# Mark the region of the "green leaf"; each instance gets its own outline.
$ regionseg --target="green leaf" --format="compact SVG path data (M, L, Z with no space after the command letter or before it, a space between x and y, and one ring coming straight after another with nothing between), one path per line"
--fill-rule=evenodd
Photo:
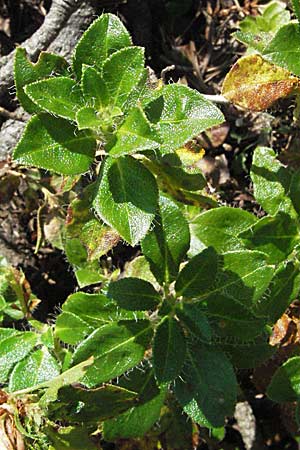
M257 222L257 218L252 214L242 209L226 207L220 207L205 212L198 215L190 221L190 227L192 239L192 246L196 248L201 248L201 245L211 246L218 252L223 252L235 250L240 250L244 248L244 244L239 236L239 234L251 227Z
M93 108L98 111L99 111L107 106L109 102L109 96L108 92L107 87L101 75L95 68L87 66L83 66L83 71L81 83L85 101Z
M102 168L102 172L98 190L94 202L94 207L96 212L104 222L111 226L129 243L134 246L143 238L149 229L154 218L158 204L158 191L156 181L153 175L138 161L131 157L127 156L116 159L109 158L104 161Z
M91 294L78 292L69 296L62 306L62 312L57 318L55 326L55 334L64 342L73 345L78 343L94 330L114 321L119 320L134 319L134 315L130 312L119 309L114 303L102 294Z
M300 397L300 357L296 356L289 359L280 367L276 371L267 390L267 395L273 400L280 403L285 402L290 402L299 401Z
M298 21L298 25L299 25L300 19L300 5L298 0L292 0L293 9Z
M176 84L172 84L165 87L162 92L164 103L158 126L159 132L163 142L161 149L161 153L168 153L177 149L206 129L219 124L225 120L220 110L209 101L205 99L196 91L182 85Z
M131 38L125 27L117 16L110 14L103 14L96 20L92 24L84 34L76 46L73 58L73 67L76 74L79 79L81 78L82 66L84 64L97 67L100 70L106 58L114 52L123 48L131 45Z
M139 403L120 415L104 422L103 431L105 440L109 441L113 441L120 438L126 438L143 437L160 417L160 412L163 405L166 394L166 390L162 388L160 391L156 384L153 375L153 370L149 370L145 372L140 369L136 369L127 376L127 380L120 380L120 384L125 388L138 390L139 396Z
M256 49L257 51L262 52L264 48L273 37L277 30L290 21L290 13L286 8L286 4L280 1L272 1L264 5L259 5L259 11L262 11L262 15L254 17L250 15L240 22L239 26L242 31L234 33L234 37L252 48Z
M31 63L27 58L25 49L18 47L15 54L14 73L17 97L24 109L30 113L40 112L40 108L34 103L30 99L24 91L24 87L29 84L45 78L48 78L54 74L66 76L68 75L68 63L63 57L49 53L43 52L40 53L37 63Z
M53 445L48 449L63 450L82 450L84 447L84 450L95 450L99 447L94 444L88 429L81 425L77 425L73 427L71 426L66 427L60 426L54 429L49 426L43 429L47 437Z
M258 54L252 54L239 59L234 65L226 76L222 88L222 94L230 101L237 105L250 110L259 111L267 109L276 101L281 98L284 98L295 92L299 84L298 78L291 76L290 72L280 67L277 67L266 61Z
M124 277L132 277L139 278L141 279L149 282L158 290L160 289L160 285L157 282L153 274L150 269L150 266L148 262L145 257L146 256L138 256L126 264L124 270Z
M82 92L80 86L76 82L69 78L65 77L57 77L31 83L25 87L25 92L34 103L47 112L66 119L75 120L76 116L76 111L84 105Z
M122 308L133 311L141 310L142 311L156 308L160 300L160 296L151 283L148 282L139 278L127 277L114 282L110 283L107 296L112 299Z
M193 334L199 339L207 343L211 343L212 339L212 330L208 319L206 315L204 310L202 311L197 304L193 304L181 302L176 309L176 314L180 320L189 331Z
M131 109L125 120L119 128L114 136L112 142L108 146L108 151L111 156L117 156L136 153L147 150L159 148L160 138L152 125L148 121L144 113L140 107L136 107Z
M152 330L148 321L122 321L105 325L95 331L76 348L73 359L73 365L92 355L94 356L94 364L88 370L82 381L87 387L93 387L116 377L138 364L143 358L152 336Z
M86 131L82 131L78 132L71 124L64 120L54 118L47 114L41 114L31 118L27 125L23 135L16 147L13 155L15 162L29 166L34 166L66 175L72 175L84 173L88 170L93 160L96 145L96 141L90 133Z
M181 160L176 158L174 153L166 154L158 164L155 165L156 173L160 182L163 187L169 188L170 192L175 189L183 189L189 191L197 191L202 189L207 185L206 180L203 174L199 168L196 164L189 164L185 165Z
M27 356L37 343L37 335L32 332L25 332L18 334L6 333L3 332L4 339L1 339L0 344L0 383L5 383L7 379L10 372L15 365L17 363ZM8 336L5 338L5 333Z
M64 249L69 263L73 266L75 274L79 287L84 287L89 285L98 283L103 282L105 278L102 273L99 264L97 260L90 260L89 257L88 250L83 243L79 238L67 238L64 244Z
M157 380L159 384L169 383L175 379L179 374L183 366L186 354L186 346L185 337L178 321L171 317L166 316L157 327L154 339L153 348L153 359L155 374Z
M274 275L267 293L263 297L256 305L256 311L258 315L264 315L269 318L270 323L274 324L282 315L291 303L297 298L300 287L300 275L298 265L291 261L289 262L284 262L279 266Z
M35 385L36 389L40 389L47 388L44 394L41 398L39 403L43 407L49 406L48 404L57 400L58 393L61 388L72 384L81 381L88 367L92 365L94 361L93 357L90 358L63 372L63 373L52 379L44 382L39 385Z
M232 342L227 342L223 340L221 347L232 363L234 367L245 369L249 369L253 368L258 367L274 355L277 349L269 344L269 340L270 336L266 333L262 333L261 335L249 341L245 340L241 337L241 338Z
M159 213L155 220L154 226L148 233L142 241L142 249L144 254L150 265L151 270L160 283L166 282L170 282L176 278L180 262L182 261L189 247L190 236L187 222L180 209L171 199L161 195L159 199Z
M237 251L218 255L217 263L218 271L214 275L215 282L206 289L203 285L203 291L197 295L196 301L201 312L203 311L203 304L208 308L206 313L213 322L216 333L225 338L225 336L236 336L247 340L251 339L260 334L267 322L267 318L257 316L256 311L256 305L260 302L270 283L274 273L274 268L266 263L265 256L263 253L254 251ZM195 273L202 282L201 272L197 272L195 266Z
M57 417L61 420L68 422L79 422L97 424L101 421L117 415L128 409L137 402L137 393L117 386L107 385L96 389L85 389L81 387L65 387L59 390L58 400L61 406L58 412Z
M290 187L289 196L292 201L294 209L295 209L298 215L300 215L300 170L299 170L292 174Z
M192 258L184 267L179 274L175 285L175 289L178 295L181 295L185 297L192 298L196 297L208 291L210 287L214 284L216 278L218 267L218 261L216 252L211 246L210 248L205 249L199 254Z
M60 368L56 360L49 352L46 347L43 347L28 356L17 364L10 376L9 383L9 391L12 392L37 385L54 378L60 374Z
M251 169L251 176L254 187L254 195L256 199L264 209L267 212L271 215L275 215L280 211L295 217L296 213L291 200L288 196L290 190L291 180L291 176L289 172L276 158L276 154L272 149L265 147L259 147L254 151L253 161Z
M187 359L180 378L176 379L175 393L185 412L196 422L207 427L219 427L224 425L225 416L233 414L237 393L237 383L232 365L224 353L218 350L201 346L197 344L188 349Z
M68 208L68 219L66 225L66 239L79 239L87 251L87 261L93 261L97 260L106 253L110 250L119 242L119 235L100 221L96 219L95 215L92 210L92 204L96 183L91 183L80 194L80 196L72 201Z
M298 76L300 75L300 34L299 23L289 23L282 26L277 32L274 37L264 49L263 52L263 57L271 63L284 68Z
M253 250L258 250L267 254L268 256L268 263L273 264L277 263L287 258L299 241L298 227L295 221L287 214L280 212L274 217L267 216L261 219L249 229L241 233L239 237L242 239L246 247Z
M114 53L110 58L106 60L103 66L103 78L108 90L110 101L110 105L114 107L118 107L123 111L126 107L126 103L129 96L135 89L144 73L144 49L140 47L128 47Z
M83 107L76 112L76 119L77 125L79 130L85 129L89 129L97 131L101 129L102 122L101 118L97 112L93 107Z

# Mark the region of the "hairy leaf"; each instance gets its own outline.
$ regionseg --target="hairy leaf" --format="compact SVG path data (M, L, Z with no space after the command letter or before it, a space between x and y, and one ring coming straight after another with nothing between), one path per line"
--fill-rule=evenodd
M127 311L119 309L114 303L102 294L90 294L82 292L78 292L70 295L62 307L62 312L57 318L55 326L55 333L62 341L72 345L77 344L96 329L117 320L134 319L134 315Z
M24 109L30 113L40 112L41 108L34 103L32 101L24 91L24 87L29 84L54 75L59 75L68 76L68 62L61 56L45 52L40 53L37 63L31 63L26 56L26 50L20 47L18 47L15 54L14 71L15 82L18 100L19 100Z
M103 67L103 78L106 84L108 91L110 100L109 102L112 107L118 107L123 111L126 107L126 103L130 95L135 89L144 73L144 50L140 47L128 47L116 52L108 59L106 61Z
M232 365L227 358L224 353L212 348L208 348L198 345L196 345L188 350L187 359L181 377L176 380L175 393L185 412L196 422L207 427L217 427L222 426L226 415L232 415L236 401L237 391L237 383Z
M300 395L300 356L295 356L287 361L280 367L276 371L267 390L267 395L273 400L280 403L283 402L290 402L299 401Z
M73 58L73 68L78 78L80 79L82 71L82 65L85 64L91 66L95 66L100 70L107 57L118 50L131 45L131 38L125 27L117 16L110 14L103 14L96 20L95 20L82 37L76 46Z
M159 302L160 298L158 292L154 288L152 284L147 281L137 278L127 277L111 283L110 283L107 296L112 299L122 308L133 311L139 310L143 311L144 310L155 309Z
M263 57L274 64L288 70L298 76L300 76L300 64L299 60L300 54L300 32L299 23L289 23L282 26L277 32L273 38L263 50Z
M188 225L179 207L170 199L161 195L159 201L159 213L156 218L154 226L145 237L142 242L142 246L143 252L150 265L151 270L160 283L173 281L177 274L180 262L182 261L189 247L190 235Z
M224 118L220 110L209 101L205 99L197 92L185 86L177 84L171 84L163 88L163 107L158 124L160 136L164 140L161 149L162 153L166 153L174 151L183 145L188 141L199 134L206 129L223 122Z
M244 248L244 244L239 236L239 234L249 228L257 222L257 218L253 215L241 209L226 207L219 207L200 214L191 220L190 225L192 240L192 244L190 244L196 248L204 245L214 247L217 252L222 252L234 250L240 250Z
M96 142L92 135L87 131L78 132L71 124L64 120L54 118L47 114L41 114L32 117L28 123L21 139L14 150L14 159L17 163L42 168L66 175L72 175L84 173L88 170L93 160L96 144Z
M65 77L58 77L35 82L30 84L25 87L25 92L34 103L47 112L69 120L75 120L76 116L76 111L84 105L82 92L80 86L75 82L69 78Z
M113 227L126 241L132 245L136 245L145 235L148 231L154 218L158 204L158 191L155 179L151 173L138 161L128 156L116 159L110 158L105 160L103 164L101 179L99 183L99 187L94 202L94 207L96 212L104 222Z
M37 335L32 332L25 332L15 335L8 332L6 338L4 332L4 339L1 339L0 344L0 382L5 383L11 370L12 370L16 363L17 363L27 356L37 343Z
M94 357L94 364L88 370L81 382L88 387L93 387L116 377L138 364L143 358L152 336L152 329L148 321L123 321L116 323L107 324L96 330L76 348L73 359L73 365L93 355Z
M276 215L280 211L295 217L296 213L291 200L288 196L290 190L291 180L291 176L289 172L276 158L276 154L271 148L263 147L259 147L254 151L253 161L251 169L251 176L254 187L254 195L256 199L264 209L267 212L272 215Z
M12 392L35 386L52 379L59 375L60 371L60 368L56 360L49 352L46 347L37 350L18 363L17 364L10 376L9 383L9 391Z
M117 156L136 153L147 150L159 148L160 138L152 125L148 121L140 107L134 107L129 113L126 119L118 129L111 142L108 146L109 154L112 156Z
M161 384L168 383L174 380L179 374L183 366L186 354L186 346L185 337L178 321L171 317L166 316L157 327L153 345L153 360L156 379Z

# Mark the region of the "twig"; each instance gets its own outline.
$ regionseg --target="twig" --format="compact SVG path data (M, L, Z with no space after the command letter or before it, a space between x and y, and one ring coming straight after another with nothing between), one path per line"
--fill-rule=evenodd
M224 104L228 104L229 102L224 96L220 95L214 95L202 94L202 96L208 100L209 100L215 103Z

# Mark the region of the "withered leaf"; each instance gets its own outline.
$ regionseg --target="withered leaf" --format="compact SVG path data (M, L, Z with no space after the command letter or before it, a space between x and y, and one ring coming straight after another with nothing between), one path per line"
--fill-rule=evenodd
M225 78L223 85L222 92L223 96L236 105L240 106L249 110L255 111L259 111L267 109L275 102L280 99L299 91L300 81L297 77L292 76L290 72L284 69L274 65L266 61L258 54L253 54L241 58L235 63Z

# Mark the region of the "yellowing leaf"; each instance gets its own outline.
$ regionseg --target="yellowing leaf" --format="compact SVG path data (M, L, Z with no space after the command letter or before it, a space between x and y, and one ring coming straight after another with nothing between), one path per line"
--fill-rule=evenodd
M250 110L259 111L267 109L278 99L286 97L299 89L299 79L292 76L290 72L282 68L273 65L266 61L260 55L254 54L242 58L238 60L227 75L224 81L222 93L228 100L237 105Z

